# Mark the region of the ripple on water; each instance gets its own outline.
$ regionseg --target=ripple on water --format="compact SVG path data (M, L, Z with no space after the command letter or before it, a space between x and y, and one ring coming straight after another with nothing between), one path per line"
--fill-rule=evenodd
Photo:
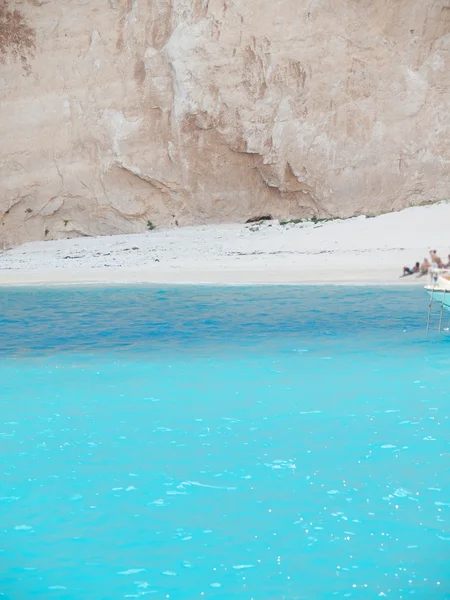
M132 568L127 570L121 571L120 571L116 574L123 575L132 575L143 572L146 570L142 568Z

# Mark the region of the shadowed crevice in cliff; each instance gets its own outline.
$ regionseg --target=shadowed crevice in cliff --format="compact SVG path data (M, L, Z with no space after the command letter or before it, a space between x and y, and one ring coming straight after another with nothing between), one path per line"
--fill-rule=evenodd
M4 63L8 55L12 56L14 60L20 60L24 70L28 75L31 71L28 61L32 56L33 58L36 45L36 31L28 23L25 17L19 10L9 8L7 0L0 0L0 63Z
M286 163L283 175L280 177L277 173L274 165L266 164L261 159L256 165L257 172L259 173L262 183L274 193L287 203L290 207L291 214L297 213L301 216L320 218L324 217L329 218L334 216L323 205L319 200L316 195L313 187L307 183L302 181L295 173L293 168L289 161ZM302 170L306 173L305 169Z

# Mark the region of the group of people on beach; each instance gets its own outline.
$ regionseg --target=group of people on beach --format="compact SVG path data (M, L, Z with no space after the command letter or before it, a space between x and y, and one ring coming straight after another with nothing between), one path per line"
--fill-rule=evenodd
M420 262L416 262L412 268L407 267L403 267L403 273L402 277L411 275L416 274L417 277L421 277L427 274L430 269L443 269L450 268L450 253L448 256L448 262L444 263L438 255L437 250L430 250L430 260L425 257L421 265Z

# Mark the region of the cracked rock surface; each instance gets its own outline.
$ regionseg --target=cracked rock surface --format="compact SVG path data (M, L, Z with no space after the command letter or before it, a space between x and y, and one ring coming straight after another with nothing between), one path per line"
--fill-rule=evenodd
M450 0L320 0L244 0L14 0L0 0L0 249L28 241L111 234L144 232L150 224L160 227L217 222L243 222L260 214L279 218L347 216L383 212L450 197Z

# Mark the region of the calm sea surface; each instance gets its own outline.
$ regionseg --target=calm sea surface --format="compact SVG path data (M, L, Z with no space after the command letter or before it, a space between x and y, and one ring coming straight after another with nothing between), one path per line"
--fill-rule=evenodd
M181 599L294 600L405 598L441 600L450 596L450 333L425 335L427 300L423 290L307 287L228 287L31 288L0 289L0 599L103 600L129 598Z

